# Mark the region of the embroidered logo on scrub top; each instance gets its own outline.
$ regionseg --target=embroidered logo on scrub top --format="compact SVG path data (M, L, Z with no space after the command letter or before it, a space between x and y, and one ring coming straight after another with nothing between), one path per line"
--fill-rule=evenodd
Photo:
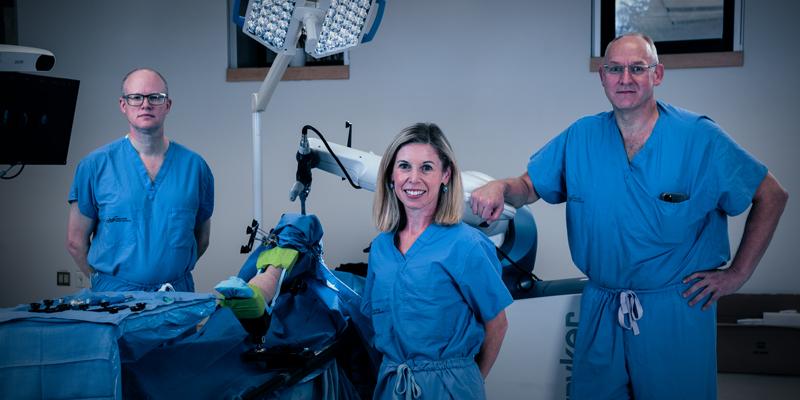
M579 196L573 195L569 195L567 201L569 202L584 203L584 200Z
M128 218L126 217L115 216L107 218L105 222L108 223L126 222L130 222L132 221Z

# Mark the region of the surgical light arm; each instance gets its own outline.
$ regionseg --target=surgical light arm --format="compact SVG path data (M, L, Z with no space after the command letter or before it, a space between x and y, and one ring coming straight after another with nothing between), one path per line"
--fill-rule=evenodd
M253 157L253 198L254 220L262 222L262 184L261 127L261 113L265 110L297 49L300 37L305 31L306 43L304 51L316 58L338 53L347 49L372 40L381 21L386 0L368 0L354 1L332 0L248 0L244 18L239 15L239 0L235 0L233 21L242 28L242 32L251 37L277 54L265 79L251 98Z
M268 73L257 92L252 94L251 102L252 122L253 181L253 196L254 220L262 222L262 191L261 124L261 114L265 109L270 100L290 61L293 57L295 51L294 48L278 53L270 68ZM299 38L299 36L294 39L295 44Z

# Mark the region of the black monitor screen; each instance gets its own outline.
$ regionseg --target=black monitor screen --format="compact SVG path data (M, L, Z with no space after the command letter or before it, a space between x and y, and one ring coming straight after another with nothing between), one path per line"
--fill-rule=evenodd
M68 150L80 81L75 80L12 72L0 72L0 164L21 164L66 165Z

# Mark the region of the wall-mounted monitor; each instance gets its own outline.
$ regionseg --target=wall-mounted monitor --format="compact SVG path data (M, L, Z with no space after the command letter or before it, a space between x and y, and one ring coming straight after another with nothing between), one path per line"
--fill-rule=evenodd
M0 72L0 164L45 165L66 165L67 157L80 81L76 80L13 72Z

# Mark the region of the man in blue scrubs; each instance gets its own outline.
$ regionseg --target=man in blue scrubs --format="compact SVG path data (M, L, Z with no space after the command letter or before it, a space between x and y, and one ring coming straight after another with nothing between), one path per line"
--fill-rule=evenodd
M748 280L767 248L789 196L765 166L740 147L711 119L656 100L653 88L661 83L665 72L651 39L641 34L626 34L609 43L599 76L613 110L579 119L531 157L525 175L491 182L471 194L473 212L490 221L498 219L505 201L517 207L543 198L548 203L566 202L568 238L573 262L590 280L583 293L574 360L571 390L572 399L716 399L715 302L722 296L734 293ZM726 218L743 212L750 208L741 243L730 265L723 269L730 259Z
M165 79L157 71L150 69L137 69L124 76L119 107L130 123L127 135L94 151L79 163L69 195L70 209L68 223L67 248L79 268L91 278L94 291L158 290L167 286L179 291L195 291L191 272L197 260L208 247L214 196L213 175L201 156L183 146L168 139L164 134L164 122L172 104Z

